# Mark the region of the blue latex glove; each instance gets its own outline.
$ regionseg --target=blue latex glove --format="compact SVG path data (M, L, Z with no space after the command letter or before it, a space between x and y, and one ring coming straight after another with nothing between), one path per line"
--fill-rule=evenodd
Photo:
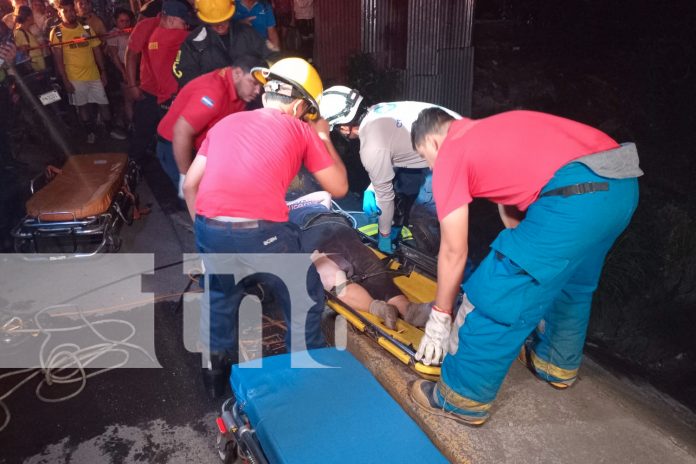
M381 215L382 211L377 204L375 193L373 190L368 189L364 191L363 200L363 210L365 214L372 217Z
M377 235L379 235L378 240L378 249L383 252L388 254L392 254L394 250L392 243L392 240L390 236L384 236L380 234Z

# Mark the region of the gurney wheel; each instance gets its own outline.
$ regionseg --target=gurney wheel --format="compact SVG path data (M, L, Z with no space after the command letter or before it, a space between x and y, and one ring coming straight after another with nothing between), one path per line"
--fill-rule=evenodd
M237 444L235 439L226 437L222 433L218 433L216 441L217 448L219 456L221 460L224 464L232 464L237 462L238 455Z
M106 237L105 250L110 253L115 253L119 251L121 247L122 242L120 237L112 233Z

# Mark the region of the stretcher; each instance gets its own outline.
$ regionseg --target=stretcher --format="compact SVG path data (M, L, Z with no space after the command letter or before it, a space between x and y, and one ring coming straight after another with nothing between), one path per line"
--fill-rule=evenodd
M291 354L286 354L263 358L263 368L247 368L247 364L233 365L230 381L236 400L230 398L222 407L221 415L217 420L218 430L218 449L221 459L226 463L232 463L239 457L244 462L260 463L337 463L397 463L414 462L443 463L448 462L418 426L385 391L367 369L350 354L330 347L302 353L310 354L313 361L328 368L311 368L291 367Z
M440 375L440 366L428 366L416 360L415 355L424 332L421 328L416 327L399 318L393 330L386 327L379 318L365 311L356 310L344 302L340 301L334 292L326 292L328 306L337 313L344 317L355 329L371 338L381 347L401 362L409 367L421 377L431 380L437 380ZM435 300L436 280L420 269L416 263L404 256L395 255L391 258L372 248L376 255L387 262L387 269L394 274L394 282L404 295L411 301L421 303Z
M44 173L32 180L30 187L32 195L26 203L26 216L11 232L15 242L15 252L23 254L65 252L72 257L87 257L103 251L112 252L119 251L121 241L118 233L123 223L130 225L139 214L136 197L134 193L139 172L134 162L129 161L125 153L101 153L70 156L62 169L50 168Z

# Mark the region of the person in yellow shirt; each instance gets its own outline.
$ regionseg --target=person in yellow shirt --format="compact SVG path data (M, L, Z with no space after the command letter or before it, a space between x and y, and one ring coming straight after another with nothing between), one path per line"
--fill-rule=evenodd
M73 0L59 0L59 12L62 22L51 30L50 39L57 73L62 79L70 104L76 106L81 120L87 131L87 143L94 143L96 138L95 119L91 117L88 104L93 103L98 105L101 118L112 138L123 140L126 135L116 129L111 129L111 115L105 89L107 77L104 58L100 47L101 43L89 26L78 22Z
M40 72L46 70L46 65L42 50L38 40L31 31L32 26L34 22L32 10L27 6L21 6L18 11L16 18L16 28L14 32L14 37L15 43L18 49L28 54L31 61L31 67L33 71Z

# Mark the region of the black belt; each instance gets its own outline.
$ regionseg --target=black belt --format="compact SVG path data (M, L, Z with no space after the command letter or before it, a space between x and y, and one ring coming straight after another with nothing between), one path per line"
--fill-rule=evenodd
M566 197L575 195L579 195L601 191L609 191L609 186L608 182L586 182L553 189L545 192L540 195L540 197L555 196L561 196Z

